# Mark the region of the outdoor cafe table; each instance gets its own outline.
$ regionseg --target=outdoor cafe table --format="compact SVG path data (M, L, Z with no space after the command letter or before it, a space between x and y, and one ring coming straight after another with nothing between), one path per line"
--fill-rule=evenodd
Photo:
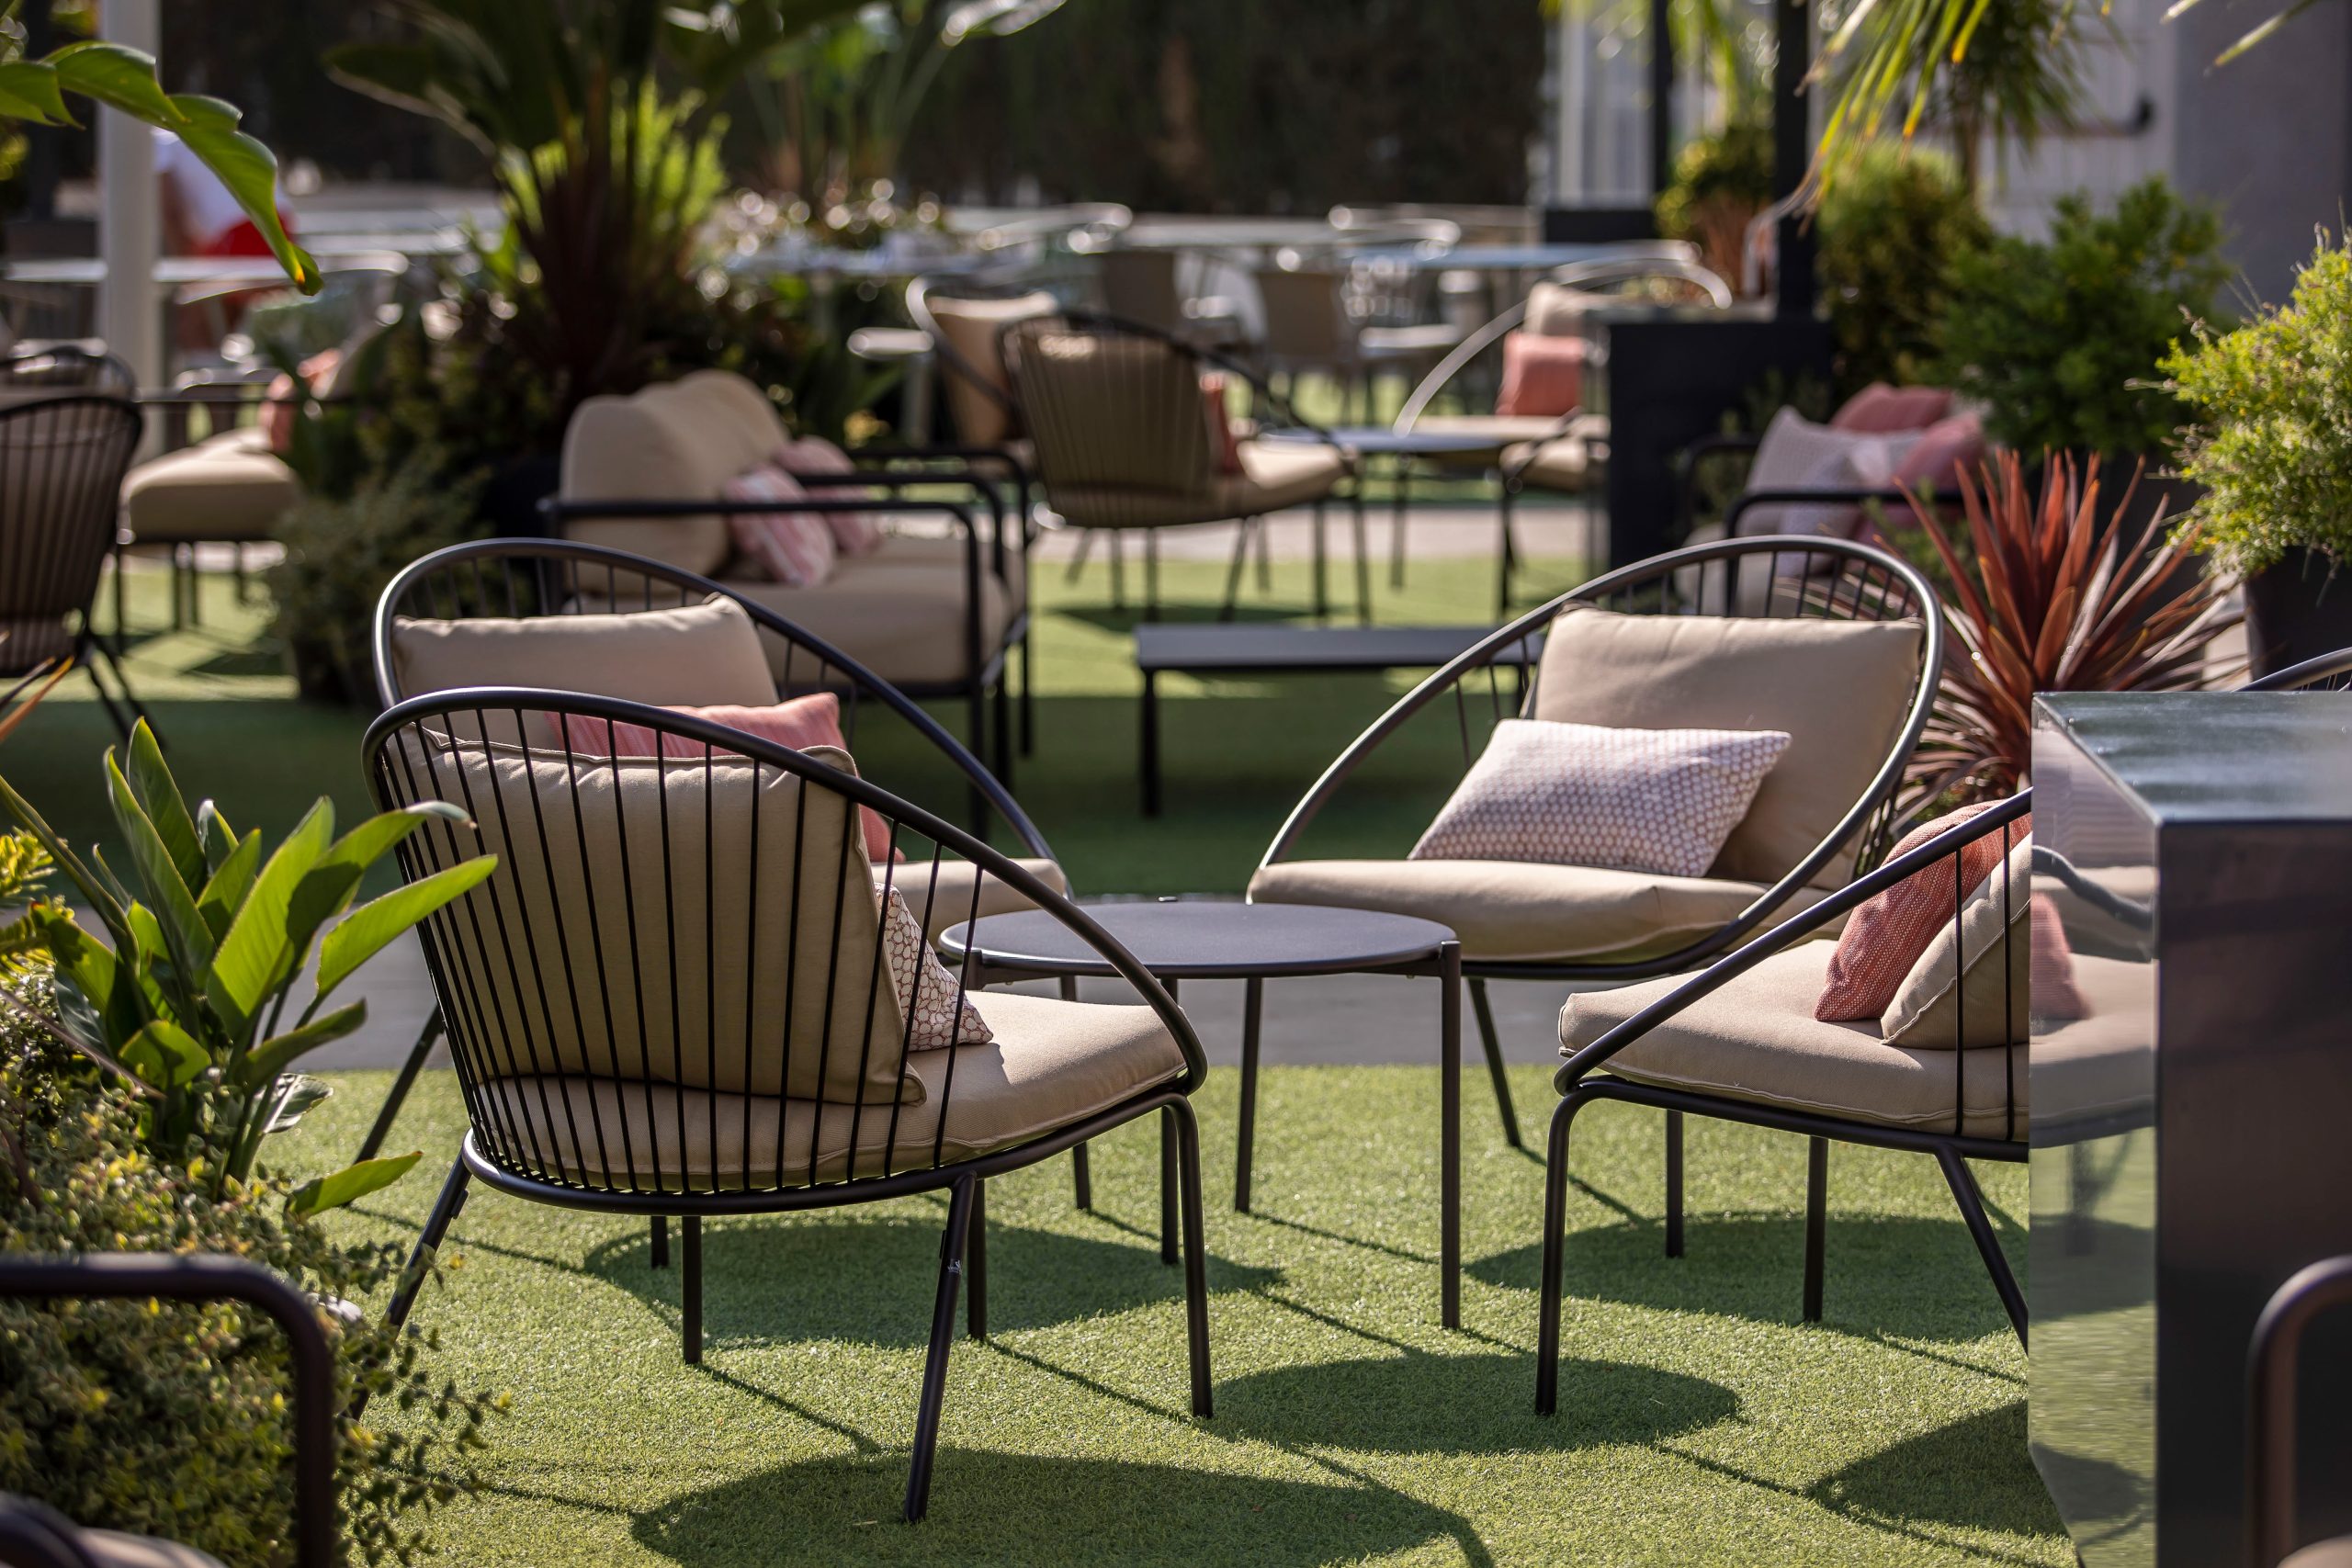
M1453 931L1435 922L1385 913L1329 907L1251 904L1205 897L1086 902L1085 910L1175 996L1182 980L1243 980L1245 987L1235 1208L1250 1213L1252 1150L1264 985L1267 979L1359 973L1433 976L1441 981L1439 1032L1441 1152L1441 1321L1447 1328L1459 1327L1461 1114L1460 948ZM1078 976L1116 976L1102 956L1049 913L1032 910L987 917L944 932L938 945L953 964L970 958L978 984L1048 977L1062 979L1069 996ZM1163 1235L1173 1235L1175 1145L1171 1127L1162 1121Z
M1371 619L1371 592L1366 537L1363 458L1391 458L1394 480L1391 582L1402 583L1403 547L1409 468L1416 458L1447 458L1458 463L1474 457L1497 457L1506 444L1492 437L1465 433L1425 432L1374 425L1316 429L1282 429L1264 432L1258 439L1270 444L1333 443L1353 458L1351 493L1356 559L1358 618L1367 626ZM1319 618L1329 614L1327 551L1319 510L1313 523L1313 612Z

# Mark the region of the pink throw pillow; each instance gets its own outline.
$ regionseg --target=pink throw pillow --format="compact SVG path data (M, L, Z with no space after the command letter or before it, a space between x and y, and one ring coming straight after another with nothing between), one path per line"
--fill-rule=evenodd
M2030 814L1999 831L1985 832L1960 848L1957 879L1951 857L1941 858L1862 904L1850 916L1830 958L1826 984L1815 1007L1815 1019L1827 1022L1878 1019L1891 1006L1906 977L1953 916L1960 898L1975 890L2030 829ZM1888 858L1901 856L1988 809L1980 804L1916 826L1897 842Z
M257 420L269 452L282 456L290 450L297 420L298 400L295 376L281 373L267 385ZM296 368L310 395L324 396L341 366L342 350L331 347L300 362Z
M1986 444L1981 420L1971 412L1946 417L1926 427L1895 464L1892 481L1917 491L1931 486L1942 499L1957 495L1959 473L1972 470L1984 458Z
M1546 336L1516 330L1506 334L1503 341L1503 373L1495 408L1498 415L1563 416L1581 407L1581 379L1589 344L1582 336Z
M837 553L832 532L821 514L787 512L763 513L729 513L728 519L738 552L757 565L772 580L797 588L820 585L831 574ZM733 501L789 501L806 498L808 492L780 466L769 462L728 480L724 495Z
M1507 719L1498 723L1487 747L1411 852L1412 859L1513 861L1636 871L1690 877L1705 875L1792 738L1784 731L1613 728L1555 721Z
M775 464L796 478L847 474L856 470L848 455L835 444L820 437L805 436L788 441L776 454ZM886 536L880 518L870 513L833 512L820 514L831 533L839 556L855 558L870 555L880 547ZM826 485L815 492L825 498L841 500L876 498L873 490Z
M739 730L797 751L822 746L848 750L841 724L838 696L818 692L766 706L721 705L673 707L669 710ZM701 742L641 725L570 713L547 716L559 741L575 752L593 756L650 757L657 754L700 761L707 752ZM869 860L880 860L893 855L890 824L872 808L862 808L863 835Z
M1201 375L1199 385L1203 398L1204 424L1216 474L1227 477L1239 476L1245 472L1240 455L1239 441L1227 401L1227 378L1219 372Z
M2072 955L2055 902L2046 894L2033 894L2029 903L2029 967L2031 1017L2057 1021L2070 1021L2086 1017L2091 1011L2075 983Z
M1921 430L1949 416L1954 396L1949 389L1928 387L1897 387L1875 381L1854 395L1831 416L1831 427L1853 432L1887 433Z

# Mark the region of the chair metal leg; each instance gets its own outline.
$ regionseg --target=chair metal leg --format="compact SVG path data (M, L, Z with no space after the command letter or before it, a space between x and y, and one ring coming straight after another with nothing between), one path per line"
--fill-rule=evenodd
M113 572L112 589L114 615L113 634L119 645L127 638L127 589L125 578L126 553L119 543L112 552Z
M455 1161L415 1245L387 1311L387 1325L397 1329L406 1321L423 1281L422 1263L426 1255L439 1248L448 1228L464 1206L470 1177L462 1158Z
M1179 1179L1177 1139L1172 1114L1164 1114L1160 1120L1161 1173L1160 1193L1161 1261L1170 1266L1180 1261L1178 1238L1179 1218L1178 1190Z
M1355 581L1359 624L1370 626L1373 616L1372 591L1366 522L1363 510L1358 508L1351 518L1355 558Z
M667 1269L671 1264L670 1235L666 1216L656 1214L650 1218L649 1266L655 1269Z
M703 1339L703 1304L700 1217L692 1214L682 1217L682 1310L684 1363L698 1366L702 1359Z
M1094 529L1080 529L1079 533L1078 545L1065 570L1065 581L1074 583L1080 578L1091 554L1096 535Z
M2022 1348L2028 1346L2028 1308L1984 1209L1980 1189L1962 1156L1948 1147L1938 1149L1937 1158Z
M1231 621L1236 614L1242 578L1247 563L1252 520L1245 518L1238 521L1234 553L1230 565L1218 615L1219 621Z
M1393 589L1402 590L1406 585L1407 537L1410 459L1399 457L1396 465L1392 530L1390 545L1390 581Z
M1515 564L1515 546L1512 526L1514 491L1506 480L1501 489L1498 502L1500 536L1498 599L1498 618L1509 619Z
M1091 1212L1091 1162L1088 1143L1081 1142L1072 1148L1075 1206L1081 1212ZM1078 1001L1078 983L1075 976L1064 976L1059 980L1060 998L1065 1001Z
M999 781L1011 789L1013 780L1013 733L1009 669L1001 664L998 677L992 687L991 742L993 750L993 770ZM978 836L985 839L987 835L984 828Z
M132 720L108 691L99 676L94 661L84 666L94 690L114 726L127 743L132 733Z
M966 1271L967 1289L966 1310L967 1335L976 1341L987 1338L987 1189L985 1179L974 1180L973 1198L967 1245L967 1259Z
M1504 1134L1509 1145L1515 1149L1523 1146L1498 1041L1498 1034L1492 1017L1485 979L1474 978L1467 982L1482 1046L1494 1090Z
M956 1299L969 1221L974 1203L975 1179L967 1178L951 1184L949 1214L942 1245L942 1260L920 1402L909 1481L901 1515L908 1523L919 1522L925 1515L940 1425L947 1366L954 1336Z
M1124 611L1126 607L1125 580L1124 531L1115 528L1110 531L1109 550L1112 577L1112 608L1115 611Z
M1459 943L1448 942L1441 950L1442 1006L1441 1027L1441 1152L1442 1172L1441 1252L1441 1323L1448 1329L1460 1327L1461 1092L1461 963Z
M1684 1114L1678 1111L1668 1111L1665 1119L1665 1248L1668 1258L1684 1257Z
M1823 1278L1825 1262L1826 1189L1828 1160L1828 1141L1821 1136L1809 1138L1805 1222L1803 1315L1805 1322L1820 1322L1823 1314Z
M123 700L136 718L146 721L155 733L160 746L163 739L161 731L130 683L115 649L105 640L94 637L89 639L91 646L107 664L121 692ZM96 680L94 670L92 678L95 684Z
M1581 1089L1571 1090L1558 1104L1551 1120L1544 1175L1544 1211L1539 1303L1539 1330L1536 1410L1541 1416L1555 1413L1564 1290L1563 1274L1570 1128L1576 1113L1588 1100Z
M1234 1208L1240 1213L1250 1213L1253 1156L1254 1132L1260 1062L1264 980L1253 976L1246 979Z
M1021 682L1020 702L1020 753L1023 758L1034 757L1035 745L1035 615L1024 625L1020 645Z
M1260 518L1256 529L1256 562L1260 592L1270 594L1273 588L1271 540L1271 527L1267 520Z
M1155 529L1146 531L1143 538L1146 609L1144 618L1148 621L1158 621L1160 604L1159 532Z
M426 1059L442 1032L443 1018L436 1008L426 1022L395 1079L356 1156L360 1162L377 1157Z
M1189 1369L1192 1409L1196 1416L1206 1418L1212 1416L1211 1384L1205 1274L1204 1198L1197 1120L1189 1102L1178 1098L1162 1111L1163 1127L1172 1131L1181 1167Z

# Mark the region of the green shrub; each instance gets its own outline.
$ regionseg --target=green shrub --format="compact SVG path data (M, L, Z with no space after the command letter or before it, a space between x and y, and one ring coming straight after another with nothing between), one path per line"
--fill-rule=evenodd
M2229 270L2219 256L2219 220L2209 208L2183 201L2159 178L2122 192L2113 211L2096 214L2083 194L2059 199L2047 242L2005 237L1955 262L1942 329L1941 379L1986 407L1989 434L2028 456L2060 449L2127 457L2161 451L2185 416L2179 401L2156 379L2158 367L2189 318L2207 318Z
M2276 564L2298 547L2320 551L2339 563L2352 554L2352 239L2323 240L2298 277L2290 302L2230 333L2195 325L2193 345L2177 345L2163 365L2169 389L2196 411L2196 422L2183 434L2179 469L2206 491L2196 510L2203 546L2231 570L2251 572Z
M1699 247L1703 263L1738 287L1747 226L1773 198L1773 150L1770 122L1744 118L1688 143L1677 156L1671 181L1657 198L1655 211L1659 231L1665 238L1689 240Z
M1872 144L1853 168L1827 188L1818 214L1818 265L1837 349L1840 384L1850 392L1875 380L1904 384L1922 380L1938 357L1939 338L1956 266L1988 244L1992 232L1952 159L1939 152L1886 142Z

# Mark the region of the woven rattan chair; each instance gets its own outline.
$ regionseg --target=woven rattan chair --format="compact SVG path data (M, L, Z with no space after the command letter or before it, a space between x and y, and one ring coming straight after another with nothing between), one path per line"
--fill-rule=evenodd
M840 698L844 738L854 748L863 717L878 708L904 722L964 782L969 826L975 833L1009 835L1023 869L1065 894L1069 885L1045 838L1001 783L920 705L856 660L784 616L710 579L617 549L560 541L509 539L467 543L423 557L396 576L380 596L372 636L379 695L385 705L455 686L495 682L682 705L763 705L807 693L831 692ZM966 861L947 861L938 896L921 914L933 933L962 920L961 903L977 887L983 915L1026 907L1026 900ZM378 1152L444 1025L437 1012L416 1041L360 1153L362 1159ZM620 625L611 655L600 657L580 640L614 613L645 617L645 642ZM685 626L665 613L722 601L740 609L742 626L729 618ZM1091 1185L1084 1145L1074 1150L1078 1205L1091 1208ZM729 650L755 640L750 658L729 658Z
M1289 415L1288 408L1238 363L1144 324L1080 311L1013 321L1001 330L1001 352L1032 441L1047 503L1071 526L1112 534L1140 531L1145 538L1146 617L1155 619L1159 607L1158 533L1166 527L1218 523L1240 524L1221 613L1233 615L1251 534L1269 514L1299 505L1315 507L1319 538L1322 506L1351 469L1347 454L1328 436ZM1271 442L1257 434L1235 442L1235 471L1222 471L1217 449L1224 438L1203 392L1203 376L1220 373L1252 388L1260 405L1306 438Z
M115 648L94 633L93 610L107 563L117 546L120 491L141 434L141 415L130 400L106 394L68 394L0 406L0 678L21 677L66 659L82 663L114 724L128 738L132 716L148 716L127 681ZM122 694L119 705L97 673L92 653L107 664Z
M1698 1115L1807 1135L1809 1145L1803 1311L1806 1322L1822 1317L1828 1145L1833 1141L1933 1156L1940 1168L2021 1346L2027 1338L2027 1305L1993 1229L1968 1160L2021 1163L2028 1157L2027 1035L2029 964L2022 939L2031 886L2023 864L2030 795L2020 795L1965 820L1723 957L1699 976L1572 997L1561 1019L1564 1055L1547 1153L1536 1407L1546 1416L1555 1408L1563 1289L1562 1264L1571 1123L1585 1105L1607 1100L1664 1110L1679 1154L1680 1117ZM1941 1001L1897 1041L1883 1038L1877 1022L1819 1022L1813 1015L1826 976L1832 944L1816 939L1862 903L1916 874L1951 879L1956 896L1946 936L1956 970ZM2003 853L1974 897L1960 897L1962 846L1998 834ZM1670 1258L1683 1251L1679 1160L1669 1167L1666 1249ZM2062 1032L2040 1047L2055 1057L2066 1052ZM2109 960L2144 982L2144 969Z
M924 1513L960 1280L969 1280L969 1331L985 1335L985 1182L1154 1111L1180 1172L1193 1411L1211 1413L1198 1145L1190 1100L1207 1069L1193 1029L1159 984L1084 913L1008 856L857 776L845 752L790 750L663 708L582 694L484 686L397 704L369 728L364 756L377 799L389 809L440 802L465 814L433 821L401 845L401 872L412 883L486 852L500 863L481 887L431 917L420 931L471 1126L417 1246L436 1248L475 1180L504 1195L574 1209L682 1218L684 1359L702 1354L700 1224L707 1218L828 1208L945 1189L951 1197L904 1516ZM1142 1006L1105 1007L1011 993L973 993L942 975L945 996L910 990L909 953L891 953L889 895L929 900L951 853L1006 883L1090 942L1140 995ZM662 755L616 759L614 725L650 729ZM413 1304L414 1275L389 1309L397 1325ZM996 1038L971 1044L970 1008ZM936 1049L921 1049L918 1022L941 1032Z
M1908 564L1849 541L1756 538L1679 551L1598 577L1502 627L1408 693L1347 749L1294 808L1268 849L1249 887L1252 901L1340 905L1418 916L1452 926L1460 937L1473 1009L1508 1141L1521 1145L1486 984L1498 979L1619 984L1689 971L1724 953L1778 917L1834 894L1890 843L1894 793L1936 697L1945 642L1931 588ZM1793 739L1710 875L1701 879L1517 863L1299 856L1311 825L1343 834L1351 784L1383 747L1414 730L1458 751L1465 773L1498 719L1523 716L1636 728L1789 728ZM1733 615L1740 577L1752 571L1787 581L1762 616ZM1668 1183L1679 1190L1679 1121L1668 1120ZM1718 589L1704 599L1683 596L1692 584Z

